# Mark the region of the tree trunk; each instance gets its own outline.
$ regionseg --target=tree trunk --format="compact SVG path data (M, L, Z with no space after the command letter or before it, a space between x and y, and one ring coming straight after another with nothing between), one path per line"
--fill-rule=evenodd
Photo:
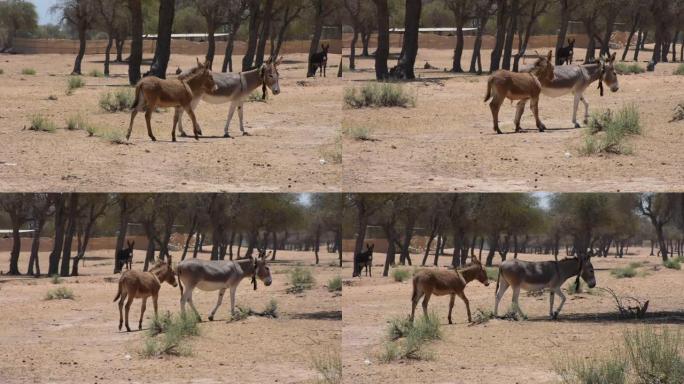
M259 31L260 21L260 0L250 0L249 7L249 27L247 49L242 61L242 71L246 71L251 69L253 65Z
M355 26L353 33L353 35L350 46L349 67L350 70L355 70L356 68L355 63L355 59L356 45L358 40L359 34L359 33L356 27Z
M477 32L474 44L473 53L470 64L469 73L473 73L482 74L481 49L484 30L489 17L481 17L478 23Z
M315 230L314 237L314 246L315 260L315 264L318 265L319 263L319 248L321 231L320 226L317 226Z
M637 29L639 25L641 14L640 16L640 13L633 18L632 23L629 34L622 57L622 61L625 61L630 48L631 43L633 38L637 31ZM639 36L637 36L637 47L639 43Z
M10 256L9 275L20 275L18 264L21 248L21 244L20 229L21 223L18 218L12 218L12 235L13 241L12 250Z
M171 47L171 39L173 22L175 10L175 0L160 0L159 11L158 30L158 34L153 62L150 68L150 74L158 77L164 79L167 71L168 62L170 57Z
M358 266L357 268L356 255L362 252L365 239L366 231L368 222L368 218L366 214L365 204L360 204L357 208L358 212L357 232L357 236L355 242L354 254L353 271L353 276L351 277L356 277Z
M518 16L519 10L518 8L519 0L512 0L511 6L511 10L509 18L508 27L504 48L503 57L502 69L510 70L511 66L511 62L513 45L515 34L517 30L517 26L519 15Z
M53 248L49 258L48 275L51 276L58 274L59 270L59 261L62 251L64 238L65 212L66 195L58 195L55 204L55 215L54 224L55 228L54 233Z
M215 32L217 27L212 21L208 19L207 21L208 47L205 59L208 62L213 62L215 54Z
M107 44L105 53L104 70L104 75L108 77L109 77L110 73L110 56L111 50L113 43L113 39L110 35L108 39L108 43Z
M414 67L416 58L418 51L418 45L420 21L422 6L422 0L406 0L405 5L405 29L402 47L402 54L397 65L396 72L399 78L410 79L415 79Z
M118 229L116 245L114 256L114 274L121 272L122 265L120 265L119 261L116 257L119 251L123 249L124 243L127 233L128 222L129 218L128 201L124 199L119 201L120 209L119 227Z
M370 32L362 31L361 35L362 47L362 56L364 57L368 57L370 56L369 49L369 45L371 34Z
M377 49L375 55L375 65L376 79L380 81L388 78L388 72L387 62L389 55L389 50L390 46L389 41L389 12L387 0L372 0L376 3L377 13L378 39Z
M123 47L126 39L115 37L115 41L116 57L115 62L119 63L123 62Z
M634 58L632 59L636 62L638 62L639 58L639 53L643 46L643 40L644 40L646 36L647 35L640 30L639 30L635 47Z
M463 24L459 23L457 26L456 41L456 45L454 50L454 54L452 66L452 72L461 73L464 71L461 65L462 55L464 47L464 41Z
M40 276L39 254L40 248L40 239L45 222L45 218L39 217L36 221L35 232L34 230L32 242L31 252L27 274L35 276Z
M140 67L142 62L143 54L143 21L141 5L141 0L128 0L129 7L131 14L131 50L129 60L129 66L128 71L129 83L133 85L137 84L141 77Z
M570 20L570 16L569 0L561 0L561 17L555 52L557 53L564 46L566 39L569 24ZM560 59L556 53L556 65L561 65Z
M69 212L67 228L65 234L60 273L63 278L69 276L73 237L75 235L78 207L79 194L75 193L71 193L69 200Z
M497 0L497 21L496 42L491 54L490 73L500 69L502 52L504 48L506 33L506 29L508 17L507 0Z
M74 65L72 72L72 75L81 75L81 66L82 60L84 56L86 48L86 25L79 25L78 29L79 45L79 49L75 60Z
M222 72L227 72L225 71L233 72L233 65L232 58L234 47L235 38L241 23L238 17L231 26L231 30L226 46L222 68Z
M259 40L257 47L255 60L256 60L255 66L259 67L263 64L265 52L266 44L268 42L268 38L271 32L271 27L272 11L274 0L265 0L266 2L263 13L262 20L262 25Z

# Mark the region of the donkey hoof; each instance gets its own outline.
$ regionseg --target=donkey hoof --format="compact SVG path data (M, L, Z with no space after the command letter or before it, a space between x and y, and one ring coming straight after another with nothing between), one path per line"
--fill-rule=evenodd
M172 142L176 142L177 141L175 137L173 137L172 140Z
M553 320L557 320L557 319L559 315L559 311L558 313L557 311L553 313L552 318Z
M187 137L187 134L185 132L181 132L180 135L182 137Z
M156 142L156 138L153 136L151 136L150 139L154 142Z
M214 317L213 319L213 316L209 316L208 319L209 321L213 321Z
M252 136L250 133L243 131L242 134L244 136Z
M580 124L579 123L575 123L574 126L574 128L581 128Z
M226 133L222 136L225 138L232 138L229 133Z
M127 332L131 332L131 331L130 327L126 326Z

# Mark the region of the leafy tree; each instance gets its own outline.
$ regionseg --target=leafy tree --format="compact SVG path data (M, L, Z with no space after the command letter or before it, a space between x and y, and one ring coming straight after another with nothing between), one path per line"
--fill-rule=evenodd
M1 52L13 47L14 40L18 33L23 32L31 32L37 29L37 23L38 17L34 5L28 1L20 0L9 0L0 2L0 43L2 41Z

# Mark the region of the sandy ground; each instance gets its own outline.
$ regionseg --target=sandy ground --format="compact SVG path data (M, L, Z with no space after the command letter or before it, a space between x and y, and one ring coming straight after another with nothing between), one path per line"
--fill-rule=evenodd
M271 96L268 103L251 102L245 106L245 128L252 136L239 136L239 127L236 113L230 129L233 140L222 138L229 105L200 104L197 110L198 120L206 136L198 142L182 137L178 143L171 143L172 110L155 114L151 123L159 142L151 143L146 133L144 116L139 115L135 122L130 145L115 145L102 138L88 138L85 132L71 132L59 128L54 134L23 130L34 114L42 114L63 128L68 117L80 113L97 126L125 134L130 118L129 112L109 113L99 109L98 102L101 95L127 85L127 65L113 64L111 78L84 77L87 86L76 90L72 96L65 96L67 79L73 65L73 55L0 55L0 67L4 72L0 77L0 139L3 148L0 152L0 191L99 191L103 192L210 191L334 191L340 189L341 165L330 160L339 128L343 82L336 77L339 55L331 54L328 78L306 79L306 55L289 55L280 69L281 81L281 95ZM169 64L169 72L195 65L195 56L173 54ZM95 69L102 71L101 55L90 55L83 60L83 74ZM23 68L34 68L37 73L33 76L21 74ZM56 101L47 100L50 95L59 97ZM223 56L216 56L216 63L222 62ZM192 127L186 115L186 129ZM235 57L234 62L239 63L242 57Z
M590 111L619 108L628 103L637 103L640 109L644 134L627 142L633 147L633 155L608 155L585 157L578 152L586 130L573 128L572 119L572 95L556 98L542 97L540 104L541 118L549 129L544 133L537 132L531 110L527 109L522 121L523 134L513 134L515 106L507 102L502 107L500 115L502 130L510 134L496 135L493 130L492 117L488 104L484 103L487 76L461 75L445 72L443 68L450 68L453 52L449 50L420 49L416 63L418 80L406 84L407 91L417 97L416 108L344 109L343 127L361 127L370 129L372 141L357 141L348 137L344 140L343 185L356 192L419 191L536 191L671 191L684 189L684 180L681 176L684 159L676 155L684 139L684 122L670 123L675 105L684 102L681 90L684 85L684 77L672 75L676 64L659 64L655 73L620 77L620 91L614 95L609 92L601 99L595 83L585 95L590 104ZM358 58L356 71L344 75L352 85L361 86L375 77L372 58ZM472 52L466 50L462 63L468 69ZM483 52L484 68L488 68L490 51ZM440 69L422 70L426 62ZM576 50L575 57L584 57L584 50ZM650 52L645 52L640 59L647 60ZM580 123L584 112L580 106Z
M520 305L529 317L528 321L515 322L503 320L492 320L482 325L468 326L464 303L457 298L453 315L454 325L447 325L448 297L433 297L428 308L438 314L443 332L443 339L427 345L426 349L434 354L434 361L403 361L386 364L377 360L386 336L387 322L391 318L408 316L410 312L411 282L397 283L391 277L383 278L381 265L374 269L378 274L372 278L356 278L345 281L342 305L344 316L342 342L344 383L414 383L418 382L471 384L558 383L560 378L553 371L554 362L567 357L584 357L607 356L619 342L625 330L648 326L667 326L684 331L684 298L680 295L684 282L684 272L662 268L658 258L648 256L647 249L632 250L624 259L609 258L592 260L597 273L597 287L611 288L619 294L650 300L649 312L678 312L644 321L615 320L612 315L616 313L612 297L606 293L569 296L558 321L548 320L548 293L542 297L520 296ZM478 282L472 282L465 291L473 312L478 308L493 309L495 284L486 287ZM617 279L610 275L610 270L619 266L625 266L636 260L648 263L640 269L647 275L624 279ZM511 303L510 289L503 298L500 310L505 311ZM343 278L351 276L351 253L343 270ZM519 255L520 259L531 260L549 259L539 255ZM376 254L378 264L383 255Z
M76 300L44 301L46 291L58 287L46 279L0 277L0 382L5 383L203 383L311 383L319 377L312 367L312 357L339 351L341 331L340 297L324 288L328 281L339 273L334 255L324 253L319 266L313 266L313 254L300 252L278 252L278 261L271 264L273 284L268 288L260 283L256 292L252 290L248 280L243 281L237 291L237 303L260 311L272 298L277 300L280 316L276 319L253 317L237 322L228 323L230 308L228 294L214 321L200 324L200 335L189 341L194 355L187 357L172 357L148 360L139 355L147 333L134 331L130 333L118 331L118 306L112 301L117 291L118 275L112 275L112 252L96 252L81 270L83 276L66 278L61 285L73 290ZM297 263L312 269L316 280L314 288L300 295L286 294L287 271ZM159 311L179 312L179 290L165 283L160 293ZM196 305L205 319L217 300L216 292L198 292L194 294ZM140 312L140 301L136 300L131 310L131 325L136 324ZM154 313L150 302L147 309L143 329ZM5 270L8 260L4 252L0 260ZM21 269L25 269L27 255L22 254ZM48 253L40 255L45 269ZM144 256L143 251L136 251L135 257L139 260ZM142 263L134 263L134 269L142 269Z

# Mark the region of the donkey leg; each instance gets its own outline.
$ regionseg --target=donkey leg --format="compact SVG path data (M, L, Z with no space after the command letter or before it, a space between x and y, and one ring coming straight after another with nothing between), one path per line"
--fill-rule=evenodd
M185 288L187 289L186 292L188 293L187 300L190 306L197 318L200 323L201 321L201 317L198 311L194 305L192 295L192 289L189 289Z
M498 309L500 301L503 297L509 285L507 281L504 279L500 279L500 284L498 292L496 292L495 301L494 315L498 317Z
M138 112L136 109L132 109L134 110L131 113L131 117L129 127L127 132L126 139L129 140L131 135L132 130L134 121L136 116Z
M120 318L120 319L118 328L120 332L123 324L123 310L124 302L126 298L127 294L125 292L123 292L118 303Z
M234 286L230 288L231 304L231 317L235 312L235 298L236 290L237 286Z
M244 103L240 102L237 107L239 120L240 129L242 133L243 136L250 136L250 134L245 131L244 126L243 107Z
M580 100L582 96L578 93L577 92L574 96L573 109L573 118L572 122L574 123L574 127L576 128L580 128L580 124L577 121L577 113L579 105Z
M134 299L135 294L131 294L128 298L128 299L125 305L125 325L128 332L132 331L131 330L129 324L129 316L130 308Z
M427 311L429 300L431 296L431 292L425 292L425 295L422 304L424 315L426 317L428 316L428 312Z
M539 97L537 96L536 98L532 98L531 101L531 107L533 111L536 121L536 125L540 132L544 132L546 130L546 126L541 122L539 115L539 106L538 108L539 101Z
M584 119L583 121L585 125L588 124L589 118L589 104L586 100L582 94L580 100L584 104L585 110L585 114Z
M233 117L233 116L238 104L236 101L232 101L230 106L227 118L226 124L224 128L224 137L226 138L230 138L229 129L230 123Z
M148 298L146 297L142 299L142 301L141 310L139 322L139 328L137 329L141 330L142 329L142 325L145 309L146 311L146 303Z
M448 322L449 324L453 324L452 321L452 310L454 305L455 299L455 294L451 294L450 297L449 307L448 318Z
M553 317L553 307L555 295L554 291L551 291L550 294L550 310L549 314L552 319Z
M415 312L418 302L423 295L423 292L418 289L420 288L416 288L416 290L412 298L412 309L411 313L410 318L411 323L413 323Z
M520 122L524 111L527 100L520 100L517 105L515 118L514 123L515 121L515 132L521 132L522 130L520 126Z
M520 307L519 302L520 287L519 286L517 287L513 287L513 301L514 307L515 305L514 311L518 312L521 316L526 317L526 316Z
M556 294L562 299L558 308L553 314L553 318L556 319L560 313L564 304L566 300L566 296L564 295L559 286L559 288L556 289Z
M463 291L457 295L459 295L459 296L463 301L465 303L467 312L468 320L469 323L472 323L471 312L469 306L469 301L465 295Z
M195 140L199 140L199 125L196 119L196 117L193 110L190 106L185 107L185 109L190 117L193 125L194 136Z
M179 116L178 120L178 124L179 132L181 137L187 137L186 133L184 132L182 120L183 116L183 109L180 107L176 107L176 111L178 111Z
M173 121L172 136L172 141L175 142L176 142L176 127L179 121L180 109L181 108L176 107L175 109Z
M219 292L217 303L215 307L212 311L208 318L211 321L213 321L215 313L221 304L225 293L225 289L221 289Z
M494 130L497 134L502 134L502 132L499 128L499 121L498 117L501 104L501 101L495 96L490 103L490 107L492 114L493 118Z
M154 108L151 104L146 111L145 114L146 123L148 134L148 135L152 141L156 141L156 139L152 132L151 125L151 118Z

